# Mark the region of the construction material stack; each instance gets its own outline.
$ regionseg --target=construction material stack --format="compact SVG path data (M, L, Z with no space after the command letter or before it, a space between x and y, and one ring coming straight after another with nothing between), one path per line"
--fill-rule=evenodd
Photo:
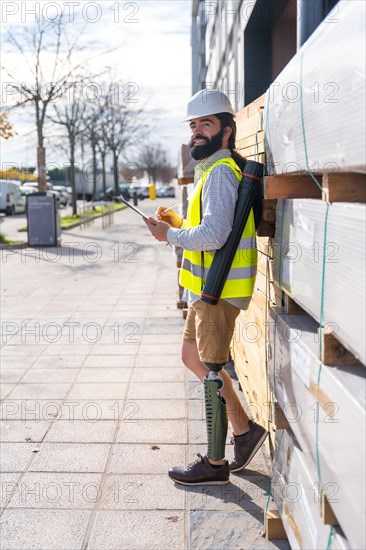
M267 336L268 368L270 384L277 405L275 450L273 468L272 493L292 548L365 548L365 436L366 430L365 403L366 382L365 325L365 238L366 228L365 205L366 163L364 87L365 75L364 2L339 2L336 25L330 24L333 13L320 26L278 77L266 95L264 125L268 176L264 179L264 197L277 200L273 271L278 307L270 310Z
M284 69L269 89L264 100L263 129L267 174L263 181L264 201L276 203L274 238L258 238L259 260L256 290L249 310L240 314L240 323L232 347L239 378L249 401L256 402L250 409L255 415L267 411L273 446L273 473L271 493L279 514L267 514L266 528L268 537L281 521L292 548L362 549L366 547L365 504L366 387L365 318L366 149L364 125L365 118L365 41L364 36L365 2L341 1ZM243 123L240 143L249 144ZM267 333L264 339L262 333L263 324Z
M266 441L272 448L274 441L274 424L271 420L271 399L266 368L266 330L269 307L276 306L276 298L272 275L273 263L273 240L275 232L276 200L262 199L262 220L257 232L258 266L256 282L252 300L248 310L241 312L238 317L234 336L232 342L231 351L240 385L245 395L249 413L258 422L270 430L270 438ZM247 159L264 163L264 112L265 94L236 114L237 133L236 150Z

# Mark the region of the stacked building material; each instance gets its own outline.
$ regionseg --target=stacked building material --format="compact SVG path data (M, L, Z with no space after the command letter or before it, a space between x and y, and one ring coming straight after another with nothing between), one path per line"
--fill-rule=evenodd
M360 460L364 453L366 442L366 368L362 365L351 365L339 367L322 364L319 359L319 348L318 323L308 315L285 315L281 309L271 310L268 326L268 348L270 384L279 405L285 413L292 431L298 443L299 460L306 464L308 483L300 489L307 490L311 487L320 502L319 486L322 486L337 519L354 549L366 547L366 527L365 523L366 505L366 469L364 461ZM323 523L318 506L312 515L313 524ZM279 431L276 440L280 454L285 452L280 443L285 432ZM283 466L277 452L273 467L280 472ZM309 546L305 548L323 548L324 546Z
M327 548L349 550L353 548L340 529L324 524L319 512L320 502L318 491L313 482L312 467L308 462L305 455L290 432L284 431L278 431L276 435L276 460L274 466L272 485L272 493L282 518L292 550L313 549L323 549Z
M341 0L337 6L337 10L331 12L271 85L266 100L264 128L266 135L266 151L268 171L269 175L298 172L307 172L309 166L314 173L333 170L364 173L366 169L366 135L364 131L365 111L364 91L365 85L365 37L364 26L366 3L358 0ZM304 132L306 136L306 149L304 145Z
M325 20L270 87L266 97L264 123L268 175L264 181L264 198L277 200L273 271L277 309L269 312L267 341L268 374L277 407L275 419L277 427L274 459L273 495L289 539L294 548L365 548L365 404L366 358L364 337L365 331L365 195L366 177L363 88L365 76L363 23L365 3L340 1L337 7L337 26ZM297 502L289 501L285 488L296 482L303 497ZM316 506L310 505L311 491L317 500ZM333 97L323 96L335 91ZM339 35L347 38L339 42Z
M349 307L350 303L359 304L366 304L366 279L365 275L366 253L364 245L366 236L366 208L364 204L354 203L334 203L329 206L322 200L278 200L277 207L276 243L274 259L274 278L277 284L316 320L320 322L320 308L323 284L324 325L333 326L336 336L362 363L366 363L365 332L365 313L363 307ZM327 215L327 220L325 265L324 270L322 260L324 244L324 230Z
M264 200L262 222L257 232L258 268L254 292L250 306L246 311L241 311L237 319L236 328L231 347L231 352L241 387L245 394L249 413L257 421L270 430L274 438L273 423L268 423L268 407L271 402L266 371L266 353L265 336L268 305L275 305L275 294L272 282L273 241L276 210L275 200ZM237 134L236 148L241 155L248 159L264 162L263 104L266 97L262 96L236 114ZM265 443L271 447L274 443L270 437Z

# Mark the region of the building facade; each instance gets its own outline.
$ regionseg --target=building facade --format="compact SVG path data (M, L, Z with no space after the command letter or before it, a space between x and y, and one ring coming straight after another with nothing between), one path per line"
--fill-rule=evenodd
M204 88L219 89L228 95L236 111L248 104L264 93L300 47L335 5L338 0L192 0L192 94Z

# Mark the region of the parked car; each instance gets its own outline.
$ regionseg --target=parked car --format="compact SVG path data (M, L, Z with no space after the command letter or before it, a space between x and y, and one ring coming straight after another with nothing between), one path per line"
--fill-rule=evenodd
M101 192L99 196L99 200L113 200L115 196L115 191L114 186L111 186L106 189L106 193ZM127 184L120 184L119 186L120 192L125 200L130 200L131 196L130 191L130 186Z
M53 185L49 183L47 183L47 190L56 196L57 209L58 207L59 209L61 202L61 195L58 191L54 190ZM31 189L30 193L31 192L38 192L38 182L27 182L26 184L21 187L26 190ZM27 192L25 193L29 193L29 191Z
M149 188L145 186L142 186L132 185L130 189L131 195L136 191L137 192L137 196L139 200L143 200L145 198L149 198Z
M162 197L175 197L175 187L173 186L165 186L167 187L163 187L159 188L159 196Z
M60 194L60 204L66 207L67 206L72 204L72 199L71 195L67 190L65 186L55 185L53 185L53 190L59 192Z
M21 213L25 212L26 204L26 197L21 193L19 189L19 185L11 181L2 179L0 182L0 212L10 215L17 213Z

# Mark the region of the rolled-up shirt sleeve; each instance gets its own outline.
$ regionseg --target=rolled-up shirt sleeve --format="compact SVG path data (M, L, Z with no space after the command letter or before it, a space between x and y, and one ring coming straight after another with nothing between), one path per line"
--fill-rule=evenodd
M208 251L213 252L224 245L232 229L232 225L233 221L238 191L238 181L236 175L230 167L224 164L219 164L212 169L204 185L203 196L202 220L200 225L188 229L184 229L184 223L180 229L169 228L167 235L168 242L173 245L182 247L183 249L193 251Z

